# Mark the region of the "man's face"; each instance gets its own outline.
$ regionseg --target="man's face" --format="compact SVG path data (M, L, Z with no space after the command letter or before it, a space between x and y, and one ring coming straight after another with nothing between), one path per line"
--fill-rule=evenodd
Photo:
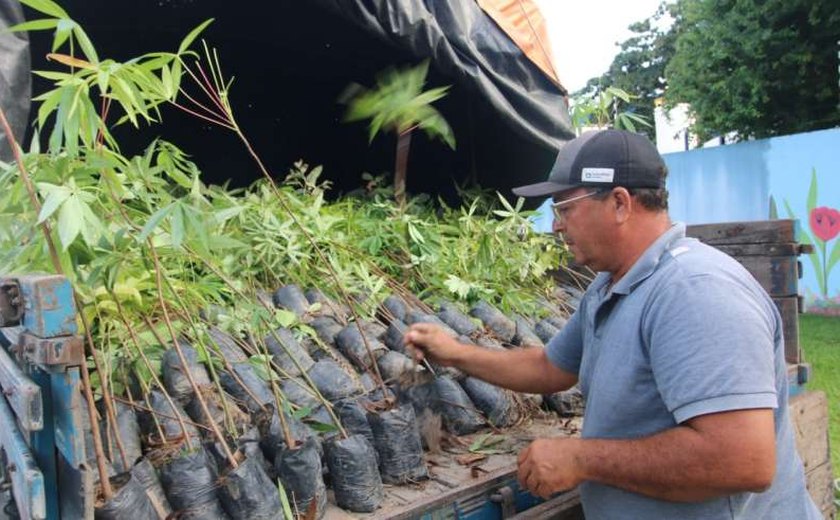
M554 214L553 231L561 235L564 241L573 255L576 263L587 266L597 271L606 270L606 258L605 254L608 250L609 242L606 226L608 217L606 201L595 198L595 190L591 188L574 188L554 195Z

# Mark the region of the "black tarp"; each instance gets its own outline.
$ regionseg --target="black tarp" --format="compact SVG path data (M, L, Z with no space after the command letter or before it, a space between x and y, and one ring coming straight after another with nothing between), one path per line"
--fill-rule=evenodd
M31 87L29 43L26 33L10 33L6 29L24 21L22 8L18 0L1 0L0 5L0 103L16 139L20 144L23 139L30 107ZM0 127L0 160L8 161L12 159L11 148L4 131Z
M350 82L371 86L378 72L391 66L408 66L430 57L432 66L426 86L453 85L448 96L435 104L453 128L459 146L455 152L420 135L412 140L408 170L408 191L437 193L452 200L455 182L475 181L508 195L511 186L543 179L554 158L556 147L572 136L563 91L540 71L475 2L460 0L333 0L261 2L257 5L234 4L220 0L64 0L60 3L88 32L101 57L125 59L150 51L173 50L187 32L209 17L216 19L203 36L218 49L224 72L236 78L231 99L239 123L276 177L282 177L299 158L313 164L324 164L324 176L333 181L337 193L359 187L363 171L379 175L393 170L395 138L385 134L369 144L364 123L342 124L344 108L336 100ZM125 153L137 153L156 135L171 140L191 155L210 182L246 185L260 176L239 140L225 130L207 125L171 108L163 111L164 124L138 133L129 129L116 132ZM45 63L49 34L32 34L34 69L56 68ZM36 94L47 86L36 82Z
M525 55L516 45L474 1L451 0L313 0L338 13L367 31L410 52L420 58L430 58L446 77L475 92L492 105L509 126L528 139L549 148L556 148L563 140L573 138L568 112L561 109L566 92L555 85Z

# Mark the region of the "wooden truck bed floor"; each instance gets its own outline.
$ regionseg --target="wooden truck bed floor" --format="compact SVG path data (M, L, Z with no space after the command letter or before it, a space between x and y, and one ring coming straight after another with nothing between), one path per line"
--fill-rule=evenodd
M353 513L335 507L332 495L325 520L394 519L417 518L427 513L440 512L435 518L456 518L465 518L487 506L491 495L497 493L497 489L516 480L518 452L536 438L578 435L582 418L561 418L554 417L532 418L523 424L502 430L495 435L503 436L505 441L489 448L503 450L504 453L488 454L484 460L466 465L455 460L460 456L473 454L468 450L472 442L487 433L486 431L460 437L458 445L445 447L440 454L425 453L431 479L413 484L394 486L385 485L386 496L381 508L371 514ZM439 510L449 510L449 514Z

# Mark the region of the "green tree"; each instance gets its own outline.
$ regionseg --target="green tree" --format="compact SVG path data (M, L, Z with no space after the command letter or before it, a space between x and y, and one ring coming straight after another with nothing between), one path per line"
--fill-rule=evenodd
M437 137L446 143L451 149L455 149L455 139L451 128L443 117L431 104L445 96L449 87L439 87L424 91L425 83L429 64L427 60L417 66L399 71L391 68L379 76L376 87L369 90L355 84L350 86L342 96L342 101L347 103L348 108L344 119L349 122L370 119L369 127L369 138L371 142L382 129L387 130L397 134L397 141L394 180L395 199L404 207L405 201L407 160L412 132L418 128L422 130L431 138Z
M668 87L666 97L669 107L681 102L689 103L694 119L693 131L702 139L735 131L738 136L760 138L832 127L840 123L840 109L838 105L838 41L840 37L840 3L834 0L679 0L680 28L674 54L666 68Z
M624 92L634 94L629 99L624 100L623 109L625 113L637 115L648 121L653 121L655 99L663 96L665 89L665 66L674 53L674 44L678 30L677 4L667 4L663 2L650 18L635 23L627 27L634 35L620 44L621 50L615 57L607 72L600 76L589 80L586 86L574 95L575 99L590 99L594 101L611 89L619 89ZM655 138L655 127L643 125L636 130L646 132L651 138Z

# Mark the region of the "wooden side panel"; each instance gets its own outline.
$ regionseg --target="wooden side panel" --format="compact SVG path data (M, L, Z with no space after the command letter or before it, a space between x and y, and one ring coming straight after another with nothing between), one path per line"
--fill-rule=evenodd
M764 244L718 244L713 246L732 257L751 256L798 256L801 252L801 248L800 244L792 243L779 243L777 244L768 243Z
M801 360L801 355L799 343L799 323L798 319L799 307L799 298L794 296L779 298L772 298L779 311L782 319L785 342L785 357L787 363L798 364Z
M777 297L796 296L798 289L798 267L796 257L745 256L747 257L733 257L749 271L771 297Z
M808 391L790 399L790 411L793 424L797 450L803 462L809 491L814 501L827 518L833 518L834 513L833 498L833 482L829 450L828 431L828 411L826 394L820 391Z
M736 244L790 243L797 242L797 225L795 220L780 220L756 221L692 225L687 227L687 235L698 239L711 245Z

